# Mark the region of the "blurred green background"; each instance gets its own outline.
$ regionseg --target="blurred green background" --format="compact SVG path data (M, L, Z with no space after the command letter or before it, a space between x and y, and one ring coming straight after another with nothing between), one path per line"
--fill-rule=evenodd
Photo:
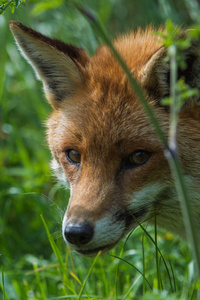
M62 214L59 210L65 210L69 196L69 191L63 189L53 176L49 167L50 155L45 138L45 121L52 110L44 99L41 83L37 81L31 68L18 51L8 27L9 20L19 21L45 34L86 49L92 55L101 42L85 19L75 8L72 1L56 0L48 1L27 0L23 7L17 9L12 14L9 7L0 18L0 266L4 272L4 278L10 299L40 299L37 293L28 296L17 290L29 284L28 292L34 277L27 276L25 271L33 269L33 265L44 266L56 262L40 216L42 214L61 252L65 256L66 248L61 236L61 226ZM174 1L156 0L86 0L79 2L95 11L104 27L112 38L118 34L151 24L158 26L165 23L168 17L176 24L187 27L193 24L198 12L197 2L178 0ZM160 231L160 241L168 260L169 256L180 272L179 281L186 280L184 274L189 272L188 265L191 259L186 247L177 238ZM134 239L130 239L126 246L127 254L133 252L132 262L141 265L141 240L142 233L136 233ZM91 260L83 258L72 252L71 268L74 262L77 266L77 271L80 277L87 273L83 266L87 269L91 264ZM113 269L113 279L115 283L115 267L118 262L108 255L101 259L101 268ZM104 283L105 291L98 292L104 299L105 295L114 295L114 286L112 293ZM130 268L122 270L122 274L130 274L135 279L135 270ZM128 282L127 275L123 275L120 284L122 294L126 282ZM111 253L119 255L122 246L118 245ZM154 250L148 246L147 255L153 256ZM55 279L57 290L62 279ZM55 295L55 289L48 292ZM21 286L17 286L17 281L21 282Z

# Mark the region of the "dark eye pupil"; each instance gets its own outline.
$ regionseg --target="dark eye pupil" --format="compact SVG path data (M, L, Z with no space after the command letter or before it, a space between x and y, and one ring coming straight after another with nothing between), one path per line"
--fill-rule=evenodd
M66 155L67 158L70 163L79 164L80 164L81 160L81 157L80 152L79 154L76 150L70 149L71 150L67 150Z
M130 163L134 166L136 167L141 165L147 162L151 155L149 152L141 150L137 150L139 151L135 151L130 157Z

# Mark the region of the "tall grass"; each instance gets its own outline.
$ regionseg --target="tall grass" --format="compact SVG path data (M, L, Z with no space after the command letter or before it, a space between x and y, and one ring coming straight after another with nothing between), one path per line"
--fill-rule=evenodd
M40 83L36 82L31 70L18 53L8 29L8 21L13 18L49 35L56 37L85 48L92 54L103 39L94 35L93 30L82 15L67 2L48 9L48 1L42 2L27 1L27 6L11 15L8 9L0 19L1 44L0 51L0 161L1 168L0 186L0 299L22 300L37 299L178 299L197 299L198 284L195 279L195 266L187 245L174 236L159 229L142 224L116 247L107 254L99 255L94 259L84 258L66 247L61 236L61 225L62 213L66 208L70 192L62 189L52 176L48 166L50 157L45 140L45 119L51 110L42 95ZM83 2L94 9L99 17L102 24L114 33L145 25L151 22L158 24L165 22L169 11L173 20L179 24L185 22L192 24L195 7L195 1L138 1L117 1L91 1Z

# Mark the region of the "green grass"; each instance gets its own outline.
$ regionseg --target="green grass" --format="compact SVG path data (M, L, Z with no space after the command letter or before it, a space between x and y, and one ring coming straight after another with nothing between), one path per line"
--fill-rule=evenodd
M192 293L192 281L188 282L189 274L189 269L184 267L190 262L190 257L187 253L187 247L183 246L179 241L163 233L158 234L159 243L163 250L163 254L169 269L170 280L164 262L159 258L159 274L157 274L155 251L155 246L144 237L142 230L138 228L132 235L123 250L123 255L120 255L123 246L123 242L115 249L110 252L110 254L98 256L94 259L84 258L75 253L72 253L68 248L64 250L60 241L54 241L46 227L48 238L53 250L49 250L49 258L45 259L39 256L27 255L18 261L18 268L14 267L4 270L4 282L1 286L6 295L11 295L9 299L81 299L81 294L83 299L134 299L145 292L151 292L163 294L163 300L167 294L171 295L176 292L176 299L185 299L185 295ZM143 243L145 258L142 255L142 243L141 239L144 239ZM143 274L145 264L145 279L143 282ZM160 290L159 286L158 282L160 282ZM190 276L193 275L191 271ZM182 293L184 297L181 298Z
M39 299L143 299L197 299L196 291L199 287L194 278L194 266L188 246L178 238L162 230L142 224L144 228L139 227L108 253L98 256L93 259L83 257L67 248L61 236L61 227L62 213L66 208L69 197L69 191L63 189L52 175L49 168L50 154L45 139L45 121L51 110L44 98L40 83L36 81L32 70L17 51L12 37L8 29L8 21L13 18L48 34L85 48L93 54L99 42L92 29L83 16L72 7L65 5L48 10L41 7L40 3L33 4L28 0L27 7L17 10L13 16L8 10L0 19L0 124L0 281L0 299L20 300ZM147 1L135 1L134 6L131 1L110 1L92 1L83 1L96 11L105 27L114 35L118 32L149 23L159 24L165 21L167 16L162 13L170 10L172 19L178 24L185 22L191 25L191 20L185 0L180 15L180 8L183 1L170 2L164 5L164 1Z

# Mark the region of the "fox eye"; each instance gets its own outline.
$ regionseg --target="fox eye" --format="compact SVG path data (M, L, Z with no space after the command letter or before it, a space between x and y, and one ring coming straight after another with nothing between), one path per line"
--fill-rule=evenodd
M77 164L76 165L80 164L81 160L81 156L80 153L73 149L70 149L66 151L66 156L69 162L73 164Z
M131 167L138 167L144 164L148 161L151 156L151 153L147 151L142 150L138 150L134 152L129 156L128 161L128 165Z

